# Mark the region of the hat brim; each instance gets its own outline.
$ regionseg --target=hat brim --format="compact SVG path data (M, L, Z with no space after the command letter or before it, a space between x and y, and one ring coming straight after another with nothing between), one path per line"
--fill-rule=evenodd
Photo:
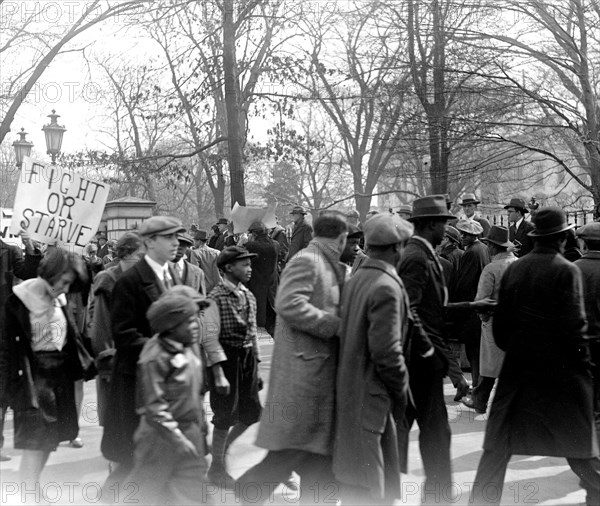
M474 205L480 204L480 201L474 200L470 200L462 202L461 202L460 206L464 206L470 204L476 204Z
M289 213L290 215L297 214L304 215L308 214L305 212L297 211L293 211Z
M413 216L407 218L407 221L411 222L417 219L426 218L424 219L436 218L449 220L456 219L456 216L455 216L451 214L423 214L415 215L413 212Z
M358 238L359 239L364 237L364 233L363 231L360 231L349 234L348 234L347 238L350 239L354 239Z
M178 241L181 242L182 242L190 246L193 246L194 243L193 240L191 240L187 238L178 237Z
M507 248L514 247L514 245L512 242L508 241L504 243L492 239L486 238L479 239L483 242L488 242L494 244L498 246Z
M158 231L153 231L141 234L144 237L152 236L157 235L162 236L185 232L186 229L182 226L176 226L164 230Z
M504 209L507 210L507 209L513 207L511 208L517 209L522 211L526 214L529 213L529 210L520 206L514 205L509 205L511 204L504 206Z
M563 232L572 229L576 226L574 224L566 225L552 228L541 233L535 230L526 234L531 237L544 237L549 236Z
M230 259L224 262L218 263L219 268L223 267L228 264L232 263L246 259L251 259L257 257L258 255L254 253L247 253L249 254L244 254Z

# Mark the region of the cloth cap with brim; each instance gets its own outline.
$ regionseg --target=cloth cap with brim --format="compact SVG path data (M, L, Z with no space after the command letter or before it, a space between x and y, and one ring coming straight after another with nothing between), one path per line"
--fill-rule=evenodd
M413 214L408 220L412 222L417 219L424 218L438 218L453 219L456 217L449 213L446 206L446 199L445 195L431 195L416 199L413 203Z
M302 206L295 206L290 213L291 214L299 214L306 215L307 213Z
M522 210L525 213L529 213L526 202L523 199L519 198L512 198L509 203L505 207L504 205L504 209L507 209L511 207Z
M217 224L221 224L228 225L229 222L228 221L226 218L219 218L217 222Z
M176 285L170 289L167 293L170 293L174 295L180 295L189 298L193 301L202 309L209 306L211 302L208 298L193 288L189 286L185 285Z
M194 236L194 240L200 240L205 241L208 239L208 235L207 231L203 230L199 230L195 232Z
M483 232L483 228L478 222L464 219L460 219L454 226L458 231L473 235L481 235Z
M594 222L583 226L576 230L576 235L584 240L589 240L600 241L600 222Z
M192 246L194 243L192 237L185 233L177 233L177 238L180 243L184 243L188 245L188 246Z
M450 225L446 225L445 230L445 236L447 237L454 242L458 244L462 243L461 242L460 233L455 227Z
M254 258L258 255L249 252L244 248L237 246L229 246L222 250L217 259L217 266L221 268L230 263L250 258Z
M154 332L163 333L170 331L197 314L198 308L195 302L187 296L171 293L171 291L167 291L156 301L151 305L146 313L146 316Z
M463 206L469 204L473 204L477 205L481 202L476 198L475 194L466 193L463 197L460 205Z
M407 214L412 215L412 210L413 212L412 206L408 205L401 205L397 211L398 214L403 213Z
M348 224L348 234L347 238L350 239L359 239L363 237L364 235L363 231L358 228L357 226L350 224Z
M535 237L543 237L553 235L574 228L574 225L568 225L566 213L560 207L551 206L543 208L536 213L532 221L535 226L535 229L527 234L528 236Z
M139 230L140 235L145 237L155 235L168 235L176 233L185 232L185 228L182 224L181 221L176 218L168 216L154 216L145 220L142 224Z
M414 228L410 223L396 216L381 214L377 214L367 221L364 226L364 235L367 246L388 246L406 241L413 233Z
M487 237L480 239L484 242L489 242L497 245L501 247L508 248L515 245L509 241L509 231L507 227L493 225L488 233Z
M351 218L359 218L359 213L355 210L351 210L346 213L346 217Z

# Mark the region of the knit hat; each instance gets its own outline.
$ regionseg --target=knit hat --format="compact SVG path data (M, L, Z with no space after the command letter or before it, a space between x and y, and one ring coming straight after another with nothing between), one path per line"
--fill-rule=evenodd
M174 294L169 290L150 306L146 314L148 320L153 331L161 334L173 329L190 318L196 315L198 311L198 307L194 301L190 298L179 294Z

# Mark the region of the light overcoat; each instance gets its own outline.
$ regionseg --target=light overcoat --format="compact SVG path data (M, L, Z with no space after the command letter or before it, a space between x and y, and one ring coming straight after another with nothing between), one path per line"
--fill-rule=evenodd
M599 455L593 415L593 387L588 347L585 336L586 323L580 270L553 249L536 246L533 251L510 265L502 277L493 329L496 344L506 352L487 426L484 446L486 450L523 455L540 455L584 459Z
M411 325L408 295L393 266L383 261L367 258L345 287L342 302L342 325L340 335L340 356L337 381L336 429L333 462L334 475L341 483L366 488L374 499L391 499L400 496L400 465L396 419L403 420L408 388L408 374L403 355L403 345ZM402 460L406 459L407 447L400 449L404 454Z
M344 278L344 266L339 261L339 253L329 241L315 237L308 246L293 257L283 271L275 304L277 318L268 394L261 418L256 445L271 450L295 449L323 455L331 455L333 450L335 386L338 356L339 308L340 296Z

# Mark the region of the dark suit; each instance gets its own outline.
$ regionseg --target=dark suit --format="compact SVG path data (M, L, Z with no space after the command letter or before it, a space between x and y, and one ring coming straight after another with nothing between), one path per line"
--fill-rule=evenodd
M107 459L129 465L133 463L133 435L140 420L136 412L136 371L138 358L144 345L153 334L145 314L149 307L165 290L163 284L143 257L139 262L124 273L117 281L112 293L111 322L116 351L114 368L101 447L102 453ZM172 278L176 284L178 279L175 273L171 272Z
M476 504L486 503L486 486L502 490L505 472L511 454L553 456L563 456L581 480L588 493L587 504L597 504L600 500L600 461L598 457L598 445L593 418L593 384L588 346L585 336L586 323L580 270L552 249L536 246L532 252L520 260L511 264L503 274L493 324L493 333L497 346L506 352L495 396L487 423L483 455L474 481L482 486L473 488Z
M293 231L289 247L289 251L287 260L288 262L299 251L307 247L309 242L312 240L313 229L309 224L304 221L300 223L295 225Z
M522 246L519 250L514 253L518 258L522 257L528 253L533 249L534 245L533 239L526 234L536 229L532 223L528 222L523 219L517 230L514 223L509 226L509 241L513 242L516 240L520 242Z
M398 272L407 290L415 322L415 330L408 341L410 347L404 352L408 360L409 379L415 407L407 409L407 425L404 429L409 430L416 418L420 431L419 438L421 454L426 476L425 488L429 490L442 489L451 482L450 445L451 434L443 392L443 381L448 365L449 350L443 336L445 323L444 318L445 284L442 269L434 254L420 239L413 236L408 242L398 268ZM435 350L433 355L425 358L421 357L433 345ZM405 431L401 436L404 440L409 436Z

